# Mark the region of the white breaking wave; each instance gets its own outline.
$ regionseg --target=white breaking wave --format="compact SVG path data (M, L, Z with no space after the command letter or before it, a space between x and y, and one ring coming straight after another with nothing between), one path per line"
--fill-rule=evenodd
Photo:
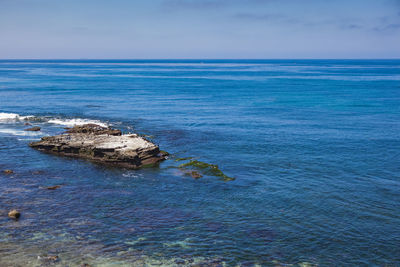
M35 123L43 122L47 123L60 125L64 126L69 127L77 126L87 124L96 124L104 127L108 127L110 125L109 124L96 120L77 118L65 119L61 118L41 117L37 117L29 115L27 116L22 116L16 113L8 113L0 112L0 123L9 123L27 121L35 121Z
M40 132L25 131L21 130L18 130L6 128L4 129L0 129L0 134L5 134L17 136L40 136L44 134Z
M74 118L76 119L51 119L47 121L49 123L67 126L70 127L87 124L95 124L99 125L103 127L108 127L109 125L98 120L94 120L86 119Z
M0 123L3 122L9 122L18 121L27 120L35 117L33 116L20 116L19 114L13 113L6 113L0 112Z

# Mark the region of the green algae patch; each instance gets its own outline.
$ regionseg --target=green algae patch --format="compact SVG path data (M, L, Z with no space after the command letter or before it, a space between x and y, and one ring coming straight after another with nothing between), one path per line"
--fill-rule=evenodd
M198 171L194 171L192 170L190 171L183 171L184 175L190 176L195 179L198 179L203 177L203 175L201 175Z
M222 177L220 178L225 181L230 181L235 180L235 178L227 176L219 169L218 165L212 164L207 163L196 160L191 160L190 162L184 163L179 166L179 168L187 169L188 168L194 168L202 171L204 174L211 175L218 177Z
M179 161L184 161L191 160L194 158L192 157L186 157L182 158L178 158L174 160L178 162Z

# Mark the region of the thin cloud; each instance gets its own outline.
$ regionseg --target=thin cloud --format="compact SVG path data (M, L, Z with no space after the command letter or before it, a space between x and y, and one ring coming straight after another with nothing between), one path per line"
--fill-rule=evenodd
M265 21L280 20L280 21L285 19L287 17L283 15L271 14L262 14L244 13L238 13L234 15L233 14L233 18L246 20Z
M174 9L201 9L220 8L225 6L229 3L228 2L223 0L207 0L203 1L189 0L167 0L163 2L163 6L167 8Z
M386 33L394 32L400 29L400 23L395 23L389 17L381 18L377 21L378 26L373 27L369 25L365 25L362 21L353 19L348 19L336 20L332 19L320 20L308 20L304 18L298 18L292 17L282 14L270 14L248 13L239 13L232 15L233 20L234 19L244 20L255 23L267 23L292 24L306 28L315 27L320 27L324 28L328 27L332 27L343 30L362 30L379 32Z
M206 9L225 8L233 6L240 4L244 4L242 0L164 0L162 3L164 7L172 8L177 9ZM276 0L246 0L246 5L263 4L278 1Z
M379 26L373 28L374 31L381 32L389 32L396 31L400 29L400 23L392 23L388 24Z
M363 29L364 27L362 25L356 24L352 24L352 23L350 24L342 24L341 23L340 28L344 29L351 30Z

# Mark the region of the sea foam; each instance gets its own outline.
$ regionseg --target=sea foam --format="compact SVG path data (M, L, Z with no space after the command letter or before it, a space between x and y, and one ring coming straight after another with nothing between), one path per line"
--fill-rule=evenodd
M3 122L11 122L16 121L27 120L34 117L35 116L20 116L19 114L13 113L8 113L0 112L0 123Z
M108 127L109 125L98 120L83 119L79 118L70 119L66 119L54 118L56 119L51 119L47 121L49 123L67 126L70 127L87 124L95 124L99 125L103 127Z
M4 134L18 136L40 136L44 134L40 132L26 131L13 129L5 128L0 128L0 134Z
M19 115L21 114L14 113L10 113L0 112L0 123L9 123L25 121L35 121L36 123L41 122L60 125L70 127L87 124L96 124L105 127L110 126L106 123L96 120L87 119L79 118L63 119L65 118L38 117L30 115L24 116Z

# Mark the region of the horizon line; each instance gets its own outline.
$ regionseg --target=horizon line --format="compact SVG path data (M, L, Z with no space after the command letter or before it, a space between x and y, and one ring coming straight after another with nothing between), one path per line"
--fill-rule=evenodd
M201 60L205 61L214 60L400 60L400 56L399 58L0 58L0 61L14 60L17 61L26 61L30 60L34 61L45 60L66 60L64 61L71 60L129 60L133 61L142 60Z

